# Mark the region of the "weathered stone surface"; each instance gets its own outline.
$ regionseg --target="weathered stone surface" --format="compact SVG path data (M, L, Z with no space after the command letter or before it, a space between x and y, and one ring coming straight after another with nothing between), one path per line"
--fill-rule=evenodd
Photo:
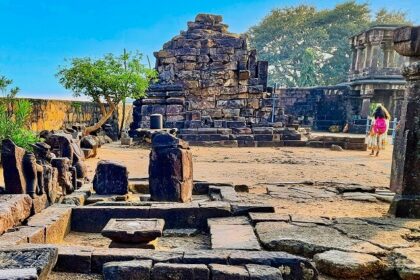
M115 194L120 195L124 195L128 193L128 172L126 167L122 164L110 161L105 161L103 160L98 163L96 170L95 175L93 182L93 186L96 193L102 195Z
M152 142L153 149L150 154L149 173L149 188L152 200L161 201L187 202L191 201L193 186L193 178L192 155L190 150L182 148L180 140L168 134L159 134L153 137Z
M36 268L21 268L19 269L0 269L0 280L39 280Z
M13 248L7 247L0 247L0 270L13 269L24 269L35 268L38 275L38 279L42 280L46 280L48 276L55 264L57 260L57 248L50 246L19 245L17 246L13 246Z
M62 189L62 191L65 195L67 193L69 194L74 191L75 187L72 182L72 174L70 171L71 163L68 157L62 157L58 158L53 158L51 161L51 165L58 170L58 183Z
M210 264L209 267L211 271L212 279L215 280L248 280L249 278L249 274L246 268L241 266L219 265L221 264Z
M9 139L2 140L2 149L1 156L3 168L3 173L6 190L6 193L15 194L27 194L26 185L26 181L24 172L23 167L23 159L25 155L25 150L17 146Z
M255 250L261 250L259 243L256 237L252 227L250 225L226 224L216 225L218 224L214 224L210 226L210 229L212 249L226 249Z
M283 278L281 273L279 269L274 267L269 266L250 264L248 264L245 266L248 272L250 277L249 279L252 280L282 280Z
M28 226L43 227L45 231L45 243L58 243L62 242L64 238L70 231L71 224L70 224L72 209L68 207L55 206L51 206L44 210L40 213L30 217L27 223Z
M355 278L359 279L367 276L371 276L375 274L384 268L384 265L381 260L374 256L367 254L332 250L326 252L315 255L314 258L316 265L320 272L336 277L343 278Z
M58 257L56 265L54 268L55 271L67 272L78 273L90 273L91 269L91 256L94 249L93 247L83 246L58 246Z
M20 195L0 195L0 234L17 225L26 219L31 214L32 200L29 195L22 194Z
M44 228L42 227L22 226L18 226L20 227L15 227L7 232L0 236L0 246L8 246L22 244L26 243L41 244L45 243Z
M162 234L165 222L161 219L111 219L102 231L102 235L106 237L111 239L116 242L127 243L147 243L157 238L162 236Z
M188 251L184 252L183 260L183 263L192 264L227 264L228 262L228 258L231 253L231 251L227 251L219 250L216 251L212 250L195 250L193 251Z
M409 280L420 279L420 247L414 247L412 248L406 248L396 249L392 251L392 255L396 256L395 265L397 272L401 279L405 280Z
M211 218L207 220L207 222L210 229L212 227L210 226L219 225L249 225L249 220L244 216L239 216L235 217L217 218Z
M103 272L104 280L135 280L142 279L147 280L151 279L152 264L152 260L131 260L133 261L110 262L103 264Z
M148 218L150 206L133 206L129 207L121 206L90 206L88 207L74 207L72 210L71 220L71 224L72 230L82 232L87 232L100 233L101 231L112 218Z
M386 226L381 226L366 224L361 224L357 225L353 224L338 224L333 227L337 229L341 232L343 232L349 237L357 239L366 241L379 247L389 250L396 248L408 247L413 246L405 238L411 231L408 229Z
M249 216L250 218L253 223L264 222L286 222L290 221L290 216L286 214L272 213L261 213L255 212L257 213L251 212L250 211Z
M152 260L154 263L159 262L182 263L183 252L174 252L156 251L145 249L131 249L127 248L123 249L119 248L110 248L108 249L95 249L92 254L92 264L91 268L92 272L98 273L102 272L102 268L105 263L109 262L137 260Z
M205 280L210 278L210 272L206 265L200 264L182 264L160 263L156 263L153 268L152 276L154 280L201 280L201 279Z
M275 267L279 269L284 279L314 279L312 280L318 279L318 272L309 260L302 257L297 256L283 252L254 251L232 251L229 257L229 264L236 265L256 264L270 266Z
M332 228L324 226L318 226L314 224L306 224L302 226L285 223L262 222L256 225L256 231L262 245L271 250L279 250L306 256L310 257L317 253L335 249L340 250L358 252L376 255L380 255L386 253L383 249L368 242L352 239L342 234L338 231Z

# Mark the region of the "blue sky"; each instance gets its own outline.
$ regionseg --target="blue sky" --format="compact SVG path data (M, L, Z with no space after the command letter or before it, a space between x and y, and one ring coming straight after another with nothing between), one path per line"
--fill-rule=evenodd
M119 53L125 48L129 50L138 50L149 56L154 65L153 51L159 50L163 44L181 31L186 29L186 22L194 19L196 13L214 13L223 15L225 21L230 27L230 31L240 33L244 32L251 26L256 24L274 8L304 4L311 4L321 8L331 8L343 1L279 0L206 0L139 1L131 0L40 0L36 1L26 0L0 0L0 74L5 75L14 80L15 84L21 88L21 97L68 99L72 97L57 81L54 75L66 58L90 56L99 57L106 53ZM409 19L416 24L420 23L418 0L369 0L373 11L383 7L392 10L399 10L407 12Z

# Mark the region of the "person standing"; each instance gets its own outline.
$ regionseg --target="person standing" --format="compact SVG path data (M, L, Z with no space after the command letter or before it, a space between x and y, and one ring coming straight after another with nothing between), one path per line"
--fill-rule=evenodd
M384 106L378 105L373 115L373 120L368 138L368 147L371 151L372 157L376 151L376 156L378 156L380 151L381 150L385 149L387 138L389 126L389 122L391 117L389 113Z

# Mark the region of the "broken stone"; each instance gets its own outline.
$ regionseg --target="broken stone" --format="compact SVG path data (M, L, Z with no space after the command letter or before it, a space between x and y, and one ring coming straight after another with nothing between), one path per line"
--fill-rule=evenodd
M28 218L31 213L32 203L32 198L28 195L23 194L19 195L0 195L0 234L17 225L23 221Z
M115 162L102 160L98 163L93 181L93 187L96 193L100 195L110 195L108 194L124 195L128 193L128 173L127 168L123 165Z
M318 269L322 272L328 275L340 278L355 278L359 279L376 274L384 268L384 265L381 260L374 256L367 254L350 252L346 252L334 250L330 250L323 253L318 254L314 256L314 260Z
M102 231L102 235L116 242L127 243L147 243L157 238L162 236L162 234L165 222L161 219L111 219Z
M152 264L152 260L131 260L133 261L110 262L103 264L103 274L104 280L135 280L142 279L147 280L151 279Z

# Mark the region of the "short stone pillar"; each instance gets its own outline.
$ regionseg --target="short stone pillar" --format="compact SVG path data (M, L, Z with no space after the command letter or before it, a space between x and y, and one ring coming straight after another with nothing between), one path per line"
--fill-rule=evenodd
M420 218L420 26L416 27L402 27L394 31L394 48L401 55L410 57L410 64L403 69L403 73L408 83L401 115L400 127L397 133L396 141L394 146L390 188L397 193L391 205L389 212L397 217L414 218Z
M95 175L93 181L93 187L96 193L100 195L126 195L128 192L128 171L126 166L116 162L101 160L97 165Z
M192 154L187 143L167 133L157 133L153 135L152 142L152 150L150 154L149 173L149 188L151 196L151 200L158 201L191 202L193 185L193 177Z

